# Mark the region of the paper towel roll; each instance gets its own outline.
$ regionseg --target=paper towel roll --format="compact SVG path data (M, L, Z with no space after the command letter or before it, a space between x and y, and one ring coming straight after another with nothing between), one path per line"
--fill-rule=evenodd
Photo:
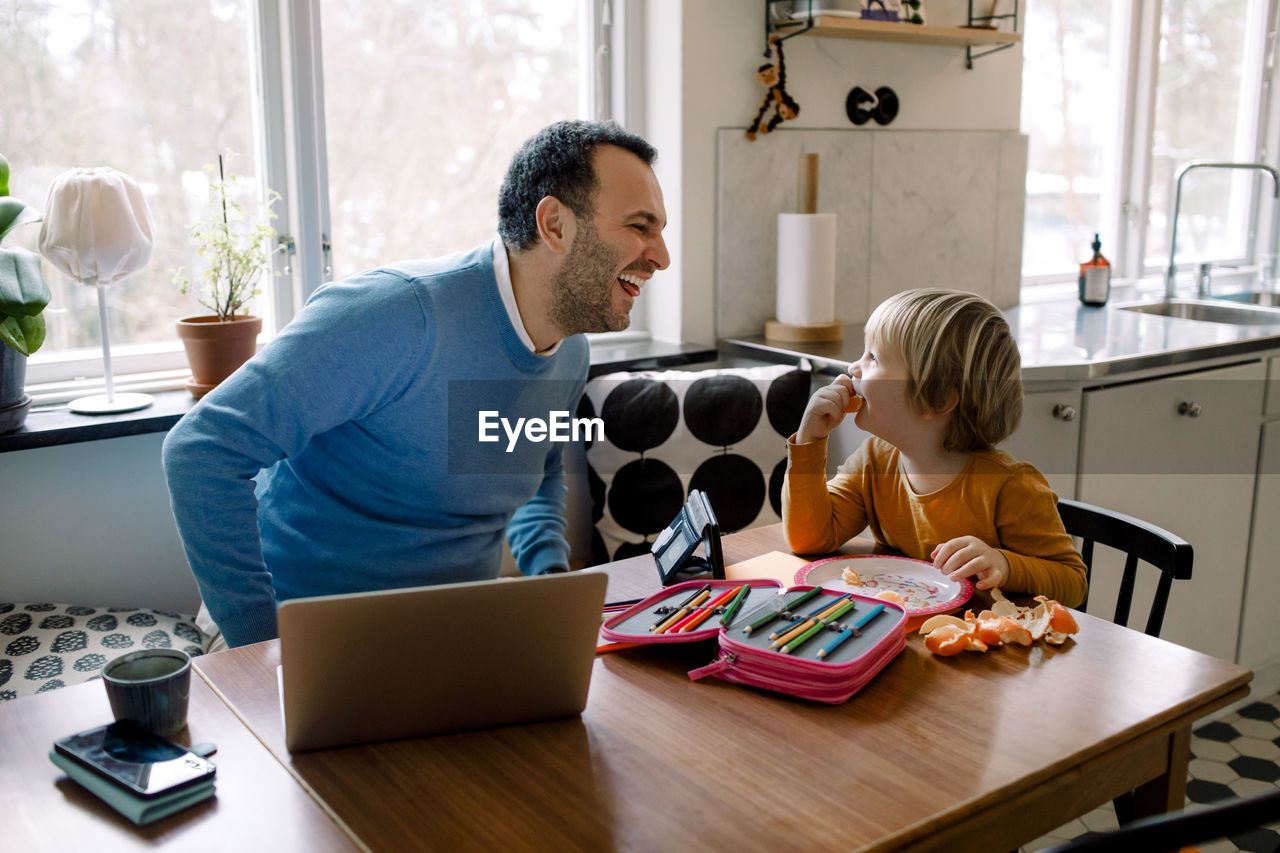
M836 215L831 213L799 214L779 213L778 219L777 262L777 319L784 324L810 325L834 322L835 265L836 251Z

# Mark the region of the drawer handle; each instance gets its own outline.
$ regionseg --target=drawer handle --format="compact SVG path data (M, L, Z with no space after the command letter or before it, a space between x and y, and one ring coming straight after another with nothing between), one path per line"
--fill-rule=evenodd
M1178 414L1190 417L1197 417L1201 415L1202 411L1202 407L1199 403L1183 401L1178 405Z
M1069 422L1074 420L1077 415L1077 409L1073 406L1066 404L1056 404L1052 411L1053 417Z

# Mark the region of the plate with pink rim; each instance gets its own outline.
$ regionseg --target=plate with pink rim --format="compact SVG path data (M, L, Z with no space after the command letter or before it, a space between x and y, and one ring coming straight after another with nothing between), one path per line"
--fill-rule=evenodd
M909 618L949 612L961 607L973 594L973 584L968 578L955 582L944 575L930 563L909 558L886 555L858 555L825 558L809 563L798 570L794 578L795 582L874 597L878 592L891 591L902 597ZM846 568L855 573L859 583L855 585L843 579Z

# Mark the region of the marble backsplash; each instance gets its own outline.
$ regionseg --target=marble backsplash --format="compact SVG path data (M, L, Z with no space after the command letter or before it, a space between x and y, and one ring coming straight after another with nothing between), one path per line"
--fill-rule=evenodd
M937 286L978 292L1005 309L1018 304L1028 139L1012 131L780 130L749 142L741 128L725 128L718 132L716 326L718 336L759 334L776 312L776 214L796 211L799 157L803 153L818 153L820 162L819 211L837 213L836 318L845 323L861 323L886 296L911 287Z

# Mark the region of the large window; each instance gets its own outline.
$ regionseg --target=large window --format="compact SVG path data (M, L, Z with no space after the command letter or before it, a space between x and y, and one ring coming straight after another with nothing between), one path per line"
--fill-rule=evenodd
M5 44L5 61L0 63L0 149L12 167L11 194L43 211L49 186L58 175L74 167L110 166L133 177L144 190L155 224L155 243L149 264L142 272L107 289L113 348L121 353L174 349L174 319L200 311L171 282L173 268L191 265L192 252L184 227L200 213L187 190L206 175L202 167L227 148L245 155L238 164L251 176L254 172L247 0L222 0L210 3L91 2L85 0L0 0L0 43ZM49 337L32 362L32 381L38 381L38 363L66 362L69 373L101 372L100 328L95 290L68 280L46 262L45 275L54 295L45 315ZM25 225L12 232L5 242L35 250L39 226Z
M471 248L495 233L497 190L512 152L536 129L554 120L602 113L594 93L610 91L596 58L609 38L607 0L188 0L0 0L0 43L6 44L6 61L0 65L0 149L13 168L12 194L41 210L54 177L72 167L109 165L130 175L144 188L155 222L156 247L144 272L108 289L115 372L181 369L185 363L174 333L174 319L204 311L171 283L173 270L197 263L185 226L201 214L205 167L226 150L236 151L235 170L281 192L276 227L293 242L255 307L278 329L320 283L381 263ZM54 298L46 312L49 340L29 362L28 383L102 375L96 294L45 265ZM5 241L35 249L39 228L18 228Z
M1030 140L1023 261L1024 278L1046 280L1073 278L1078 264L1087 259L1093 234L1100 233L1106 253L1121 275L1132 278L1162 274L1169 260L1171 186L1177 166L1192 160L1255 161L1263 158L1265 132L1268 32L1274 26L1275 0L1037 0L1026 4L1021 127ZM1269 217L1257 194L1271 197L1271 180L1259 172L1206 170L1192 171L1184 178L1178 225L1177 266L1183 271L1205 261L1235 264L1268 263L1272 245L1257 223Z
M340 278L389 260L440 255L470 247L495 234L497 191L512 154L527 137L552 120L584 115L577 82L584 51L579 33L582 5L562 0L435 0L431 3L354 0L322 0L325 114L334 275Z

